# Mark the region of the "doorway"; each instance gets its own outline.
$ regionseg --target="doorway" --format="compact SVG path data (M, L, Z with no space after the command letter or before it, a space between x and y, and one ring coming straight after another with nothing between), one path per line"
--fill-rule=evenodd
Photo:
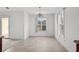
M6 17L2 17L1 20L1 28L2 26L1 33L2 31L1 35L5 37L3 38L8 38L9 36L9 17L5 16Z

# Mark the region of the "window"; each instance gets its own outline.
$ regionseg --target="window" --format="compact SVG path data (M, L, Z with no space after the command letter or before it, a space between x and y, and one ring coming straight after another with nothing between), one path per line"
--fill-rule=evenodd
M43 19L37 19L36 26L36 30L37 32L42 31L46 31L46 20L48 19L45 18L41 18Z
M64 10L61 10L58 14L58 36L62 36L60 37L65 38L65 8L62 9Z

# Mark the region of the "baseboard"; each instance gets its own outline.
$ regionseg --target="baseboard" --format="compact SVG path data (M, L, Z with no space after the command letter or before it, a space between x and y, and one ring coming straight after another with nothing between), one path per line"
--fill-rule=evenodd
M31 37L51 37L56 38L53 36L28 36Z
M31 37L29 35L27 38L24 38L25 41L27 39Z

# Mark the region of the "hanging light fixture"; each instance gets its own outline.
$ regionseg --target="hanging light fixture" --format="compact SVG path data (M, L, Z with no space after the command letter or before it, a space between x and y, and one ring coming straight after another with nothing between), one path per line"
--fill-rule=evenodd
M9 7L5 7L7 9L11 9Z
M37 16L37 20L42 21L42 20L44 17L41 13L41 7L37 7L39 8L39 12Z

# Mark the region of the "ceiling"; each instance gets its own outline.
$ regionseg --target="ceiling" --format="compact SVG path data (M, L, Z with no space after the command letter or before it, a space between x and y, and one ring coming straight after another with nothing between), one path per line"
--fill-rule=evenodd
M10 12L15 11L26 11L26 12L31 14L35 14L39 13L39 8L37 7L9 7L9 9L6 9L6 7L0 7L0 12L9 11L7 12L12 11ZM55 13L63 8L64 7L41 7L40 12L43 14L50 14Z

